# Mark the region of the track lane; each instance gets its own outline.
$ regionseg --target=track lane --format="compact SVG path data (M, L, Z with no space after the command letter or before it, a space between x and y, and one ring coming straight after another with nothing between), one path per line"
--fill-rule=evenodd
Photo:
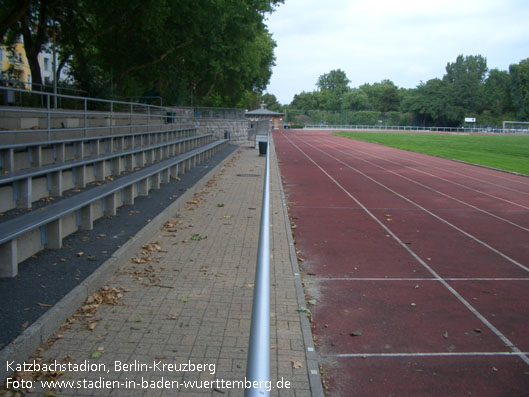
M405 275L400 279L389 279L384 275L373 279L374 283L364 290L365 293L360 294L357 301L351 300L350 291L357 291L367 281L366 279L370 272L365 270L355 277L337 278L338 274L326 279L320 277L312 281L320 284L323 290L328 289L322 297L326 294L334 297L330 305L323 304L322 308L316 307L315 311L317 319L328 313L332 321L332 312L336 310L337 305L344 304L345 306L344 310L348 310L346 306L357 308L356 302L360 308L362 303L367 314L374 315L373 325L379 324L378 330L368 329L362 337L354 340L366 342L367 334L377 347L371 351L378 351L386 358L392 357L390 361L379 361L386 372L376 375L384 376L388 374L385 384L406 388L402 385L398 386L398 382L392 374L401 373L407 381L416 378L417 372L407 373L405 366L415 364L415 370L425 372L429 369L439 369L434 358L437 354L444 362L455 360L455 363L461 363L459 356L465 352L471 354L480 353L486 355L490 353L493 358L501 363L502 368L508 368L517 373L521 374L520 363L519 358L524 356L523 352L519 350L514 352L515 357L509 357L506 359L500 359L495 354L509 354L509 352L505 351L504 340L500 338L498 343L497 335L492 328L486 330L481 329L478 335L474 335L471 327L475 324L464 315L468 308L461 306L461 301L456 294L451 293L446 296L446 292L450 290L448 282L440 277L433 277L434 282L430 282L432 277L418 275L414 274L415 278ZM340 379L335 382L331 378L331 387L335 390L348 390L349 392L340 393L336 394L345 395L350 395L351 390L350 387L357 387L364 384L360 390L368 390L368 385L363 383L362 380L371 377L375 374L366 367L374 364L370 359L367 364L365 358L358 358L363 356L358 356L355 359L342 357L338 360L342 363L334 368L332 364L328 368ZM338 348L336 341L342 341L338 343L351 344L351 338L346 331L351 330L353 326L358 326L362 324L359 320L359 316L351 316L351 313L339 312L339 323L344 327L341 329L335 329L335 324L326 326L323 322L318 321L318 324L322 323L324 327L316 332L321 338L323 344L326 337L334 341L334 348ZM398 200L389 200L385 197L374 197L376 203L369 202L369 208L372 214L377 207L380 214L370 216L372 221L376 221L379 227L386 233L390 233L390 229L386 230L384 228L387 224L393 229L395 217L393 217L392 222L388 223L384 213L389 208L393 211L400 211L403 213L416 213L417 211ZM401 322L396 326L391 327L391 323L396 323L389 321L387 326L381 325L377 321L381 316L375 316L376 307L380 307L382 311L382 317L386 313L388 308L393 306L397 308L394 315L395 321L399 321L400 317L397 313L401 312L401 309L406 310L420 307L422 311L418 317L413 315L406 320L404 315ZM327 238L325 220L325 215L318 220L314 220L312 224L307 226L305 217L309 217L315 215L308 212L301 217L296 230L300 240L306 239L310 237L308 231L316 227L320 229L323 235ZM432 324L437 324L439 328L432 331L429 335L435 339L433 342L427 338L419 338L415 343L405 338L417 334L414 329L422 329L420 328L415 328L418 324L415 317L424 319L422 321ZM381 343L384 339L397 341L396 345L402 347L407 347L411 355L406 357L392 356L387 352L386 344ZM443 328L450 328L449 339L456 335L455 339L451 341L456 352L453 352L454 356L447 357L442 355L443 353L435 350L442 349L449 349L451 345L446 346L445 338L441 335L439 329ZM336 178L334 181L340 183L346 179L343 168L341 169L332 168L332 162L329 161L325 162L322 157L318 162L323 164L327 167L331 167ZM404 297L408 297L415 292L420 292L424 295L419 306L413 306L409 305ZM469 388L472 390L483 390L484 384L488 382L485 376L480 369L480 375L474 378L477 383ZM351 186L351 189L356 189L355 195L367 194L368 184L362 183L357 179L356 186ZM473 345L474 349L469 349L465 350L464 335L469 334L476 337L477 344ZM519 391L523 389L518 385L527 385L527 380L524 379L522 374L512 385L512 391ZM466 357L464 362L472 362L472 367L484 369L484 365L483 360ZM323 257L313 261L309 257L306 262L315 262L308 264L311 272L321 264L321 260L326 261L325 254ZM307 203L305 210L316 211L320 209L329 209L324 206L311 204ZM466 371L461 371L461 365L454 367L455 371L443 371L446 372L451 372L451 376L456 378ZM420 377L423 387L429 388L426 390L435 390L435 383L428 385L431 379L426 380ZM443 393L438 395L445 395L448 390L458 390L462 383L457 383L457 387L452 383L450 388L443 388ZM398 343L395 329L404 330L404 332L399 332L401 338L404 338L405 343ZM374 357L358 346L356 346L359 352L354 354L363 354L367 357ZM429 303L427 298L430 293L442 302L440 303L433 299ZM312 247L305 247L303 243L297 245L303 249L307 249L307 253L312 253ZM375 234L373 226L373 222L361 226L366 227ZM328 352L333 357L338 357L337 349L332 349ZM420 283L420 288L415 288L415 283L411 289L410 281L416 282ZM401 241L400 246L402 250L406 251L407 247L405 242ZM389 263L393 262L397 258L402 257L402 253L397 253ZM376 292L383 290L388 292L376 298ZM294 204L291 209L291 212L299 212L299 208ZM439 294L437 290L442 283L444 293ZM286 180L295 177L295 173L290 175L285 175ZM449 310L454 300L455 298L455 311ZM330 250L339 250L341 245L337 244ZM326 248L323 242L316 250L320 250ZM466 298L460 297L468 303L472 298L471 296ZM293 152L282 153L287 156L292 156ZM369 267L369 259L367 256L365 266ZM430 263L424 262L425 267L421 270L425 270ZM379 270L384 274L384 266L380 266ZM479 316L476 316L473 321L482 320ZM379 249L383 250L384 244L381 242ZM345 382L342 378L348 376L349 380ZM312 174L313 179L319 178L316 174ZM380 384L377 384L376 390L380 391ZM364 395L378 395L377 393L368 393ZM336 255L336 260L339 261L341 255ZM438 305L442 306L446 304L448 306L439 309ZM453 322L453 316L457 317L458 321ZM287 189L287 193L291 193L294 189ZM476 281L468 277L469 283ZM380 287L380 282L384 283L385 287ZM343 295L338 293L339 289L343 291ZM423 306L431 309L424 311ZM391 268L387 262L385 268ZM349 285L343 282L343 280L349 281ZM400 304L396 304L402 299L405 299ZM421 351L427 356L420 356ZM389 387L391 388L387 390L401 390ZM354 393L354 395L363 395L362 393ZM310 156L316 158L311 151ZM356 255L353 251L348 255ZM356 319L350 324L351 318ZM380 193L377 189L375 195ZM395 238L390 238L390 240L398 240ZM513 280L508 278L504 278L504 280ZM338 285L337 281L341 281L342 283ZM466 291L460 284L459 287ZM442 316L444 311L447 316ZM416 357L422 357L418 361ZM498 390L506 390L504 387ZM437 286L432 289L431 285ZM315 237L312 242L317 241ZM350 352L341 354L352 354ZM353 371L355 375L351 378ZM333 178L329 174L329 179ZM338 227L339 223L334 223ZM371 302L366 304L366 300ZM456 326L461 326L460 330ZM334 211L330 210L329 214ZM309 179L306 183L310 183ZM528 276L525 272L524 276ZM521 277L521 273L517 276ZM448 284L446 286L443 281ZM337 210L337 207L332 210ZM417 267L412 265L412 268ZM358 374L363 375L359 377ZM481 379L482 374L484 378ZM400 291L400 293L394 291ZM451 317L450 313L453 313ZM332 337L333 333L335 337ZM492 336L492 339L488 339Z
M366 212L373 221L374 221L387 233L409 254L438 281L471 312L509 348L514 352L518 354L521 359L529 365L529 358L524 355L514 344L483 316L466 300L453 288L434 270L420 257L411 249L387 226L361 202L350 192L343 186L320 164L314 159L315 151L307 153L304 149L297 144L300 142L295 142L287 137L287 140L300 151L302 155L306 157L309 161L317 167L349 197ZM309 144L299 143L303 146L312 146ZM341 167L338 171L344 171Z
M341 153L345 155L358 158L367 163L376 167L380 167L390 173L429 189L436 193L488 214L494 217L500 218L522 229L529 230L529 196L526 203L522 204L518 203L510 203L501 198L494 200L496 197L490 194L487 196L480 191L474 189L475 194L468 195L468 190L466 186L460 188L455 185L450 185L449 189L447 188L446 179L417 168L406 165L401 162L395 160L395 155L390 158L385 158L358 150L350 145L338 144L344 150L337 150ZM372 158L389 163L389 168L377 161L370 161ZM390 166L394 168L398 166L398 171L389 169Z
M500 186L505 189L524 194L525 195L529 194L529 179L525 176L476 165L463 162L406 150L401 150L406 153L405 157L407 162L411 164L417 164L421 166L440 170L455 175L461 176L487 185ZM380 144L357 140L358 143L365 144L371 153L387 153L387 149L394 149ZM355 139L332 135L332 132L326 131L313 131L309 136L317 136L321 137L330 136L349 141ZM395 150L401 151L400 148Z
M420 187L410 188L406 181L396 181L394 177L388 174L387 170L378 168L372 170L373 166L362 164L352 164L351 158L343 159L337 157L334 150L326 151L308 141L302 143L309 146L339 163L341 167L346 167L359 174L401 199L405 200L437 220L443 223L527 272L529 272L529 268L523 263L529 263L529 240L513 240L510 236L513 230L511 225L503 224L497 219L484 219L479 212L471 210L461 211L464 207L443 197L438 197L432 200L431 193ZM351 179L346 182L351 184Z

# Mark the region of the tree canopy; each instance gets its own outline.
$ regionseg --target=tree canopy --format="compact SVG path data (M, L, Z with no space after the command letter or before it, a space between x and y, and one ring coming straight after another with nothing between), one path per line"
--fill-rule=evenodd
M477 117L480 124L500 126L503 120L529 121L529 58L511 65L508 71L488 70L486 58L480 55L459 55L454 62L447 62L445 76L420 83L416 88L410 89L399 88L392 81L387 79L371 84L366 83L354 89L349 86L350 81L344 72L338 68L320 76L316 83L316 90L295 95L288 107L289 113L300 120L316 122L371 124L382 122L396 124L410 124L424 126L459 126L463 124L465 117Z
M162 0L145 2L141 0L31 0L19 1L2 0L0 16L0 31L6 34L22 34L34 82L39 83L38 54L46 43L56 41L61 62L69 62L76 85L94 95L133 96L162 95L164 103L224 106L244 106L255 100L267 86L275 60L274 53L275 43L264 22L265 16L285 0L219 0L203 2L192 0Z

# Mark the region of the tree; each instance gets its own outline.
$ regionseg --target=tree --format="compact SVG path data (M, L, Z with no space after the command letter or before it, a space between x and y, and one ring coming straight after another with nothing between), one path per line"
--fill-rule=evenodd
M290 105L290 107L294 109L307 110L319 109L319 102L317 93L313 92L304 92L295 95Z
M512 64L509 68L509 74L511 78L511 97L516 116L520 120L525 120L529 119L529 58L521 61L517 64Z
M489 109L494 116L500 116L504 113L509 111L512 106L511 104L510 95L511 79L509 73L506 71L501 71L497 69L491 69L484 85L484 99L486 108Z
M364 90L360 89L352 89L344 94L342 106L342 110L350 110L354 111L369 110L371 109L371 105L368 97Z
M27 13L31 0L0 0L0 38L4 38L9 29L15 28L21 18L22 19Z
M379 83L369 84L365 84L360 87L361 90L365 92L374 110L381 112L397 111L400 104L400 99L397 86L390 80L385 79Z
M460 124L461 120L461 115L450 103L451 99L445 82L439 79L431 79L425 83L421 83L416 89L408 93L404 99L401 107L403 111L413 113L416 119L416 123L426 126L435 125L456 126Z
M222 105L233 106L248 101L254 92L260 95L269 81L274 60L275 43L264 23L265 14L270 12L284 0L242 0L197 2L193 0L162 0L147 2L140 0L69 0L31 0L18 2L3 0L8 7L0 12L0 29L24 36L24 43L35 84L41 82L37 58L44 45L55 35L60 49L59 54L60 66L69 60L74 77L80 87L96 95L110 94L132 96L150 93L164 96L165 103Z
M350 81L342 70L336 69L337 70L332 70L328 73L321 75L318 79L316 85L321 95L322 101L320 102L322 111L323 110L338 112L342 107L342 102L345 93L350 90L348 85Z
M320 91L328 91L340 93L344 93L349 89L348 85L350 82L345 73L340 69L335 69L337 70L332 70L328 73L321 75L318 79L316 85Z
M272 111L281 112L281 105L273 94L266 93L261 96L261 103L262 103L266 104L266 108Z
M483 90L486 74L488 69L486 59L480 55L474 56L467 56L459 55L454 63L448 63L446 67L446 73L442 80L447 84L452 100L452 105L458 108L461 114L469 113L474 114L481 112L484 108L484 94Z
M8 0L3 2L5 3L5 7L0 14L0 33L7 36L7 44L11 44L17 40L20 35L23 37L24 47L32 78L32 81L39 90L42 83L42 78L38 58L45 45L55 33L56 21L58 16L66 6L67 0L26 0L13 2Z

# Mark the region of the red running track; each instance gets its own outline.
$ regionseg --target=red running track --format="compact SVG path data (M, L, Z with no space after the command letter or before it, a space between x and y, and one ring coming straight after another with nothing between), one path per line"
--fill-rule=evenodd
M529 396L529 178L443 159L335 136L328 132L291 130L274 133L274 140L294 231L298 255L303 258L302 273L307 295L318 303L310 308L313 314L313 334L331 396Z

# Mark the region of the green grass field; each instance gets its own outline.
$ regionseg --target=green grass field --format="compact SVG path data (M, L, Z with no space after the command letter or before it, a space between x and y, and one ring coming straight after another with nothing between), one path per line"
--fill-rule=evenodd
M429 154L450 159L454 159L492 167L504 170L517 172L522 174L529 175L529 136L475 135L435 134L405 133L361 132L340 132L334 134L341 136L365 141L378 143L383 145L416 152Z

